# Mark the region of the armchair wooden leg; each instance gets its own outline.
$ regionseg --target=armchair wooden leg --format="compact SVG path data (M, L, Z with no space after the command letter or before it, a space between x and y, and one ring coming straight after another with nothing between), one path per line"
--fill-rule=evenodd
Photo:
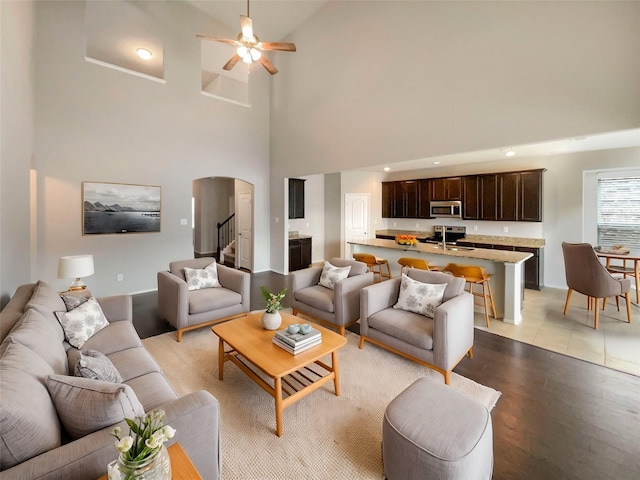
M594 317L594 329L596 329L598 328L599 318L599 298L595 298L594 301L595 301L594 308L595 312Z
M630 292L628 292L625 294L628 322L626 323L631 323L631 309Z
M617 310L619 313L620 309L620 305L619 296L616 296L616 302Z
M564 311L563 314L566 315L568 308L570 300L572 293L573 290L572 289L568 289L565 305Z
M444 380L446 385L450 385L450 379L451 371L446 371L442 374L444 375Z
M471 359L473 358L473 354L472 347L471 347L468 352L469 358Z
M182 333L183 333L181 329L178 329L177 332L177 342L181 342L182 337Z
M362 349L363 349L365 341L365 340L364 336L361 336L360 339L359 344L359 348Z
M339 334L343 336L345 335L345 327L343 326L339 326L338 329Z

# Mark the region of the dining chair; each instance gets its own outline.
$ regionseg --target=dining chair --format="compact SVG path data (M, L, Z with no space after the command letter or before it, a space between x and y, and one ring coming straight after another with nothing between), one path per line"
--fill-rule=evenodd
M631 323L630 292L631 283L629 279L615 279L602 264L589 243L571 243L563 242L562 246L565 268L565 273L568 290L564 310L565 316L569 306L571 295L574 290L594 300L588 300L589 305L594 301L594 329L598 329L599 317L599 299L605 300L610 297L624 296L626 300L628 323Z

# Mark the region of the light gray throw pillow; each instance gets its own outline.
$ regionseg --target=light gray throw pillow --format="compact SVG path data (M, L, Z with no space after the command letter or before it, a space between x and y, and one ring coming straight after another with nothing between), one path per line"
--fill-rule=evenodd
M85 378L62 375L49 375L45 381L59 417L67 432L75 439L80 438L91 433L121 422L126 418L133 418L144 415L144 410L135 393L131 387L125 384L114 383Z
M218 279L216 262L214 261L203 269L194 269L186 267L184 269L185 273L185 277L189 291L210 288L215 288L222 287Z
M74 372L75 376L116 383L122 383L122 378L118 370L107 356L96 350L84 350L79 353L78 359L75 365Z
M101 329L106 327L109 323L96 299L92 297L85 302L68 312L55 312L56 315L64 331L65 336L68 342L79 350L87 340Z
M336 282L344 279L348 277L351 267L352 266L337 267L326 261L325 261L322 272L320 277L319 284L320 285L333 290Z
M409 311L433 318L436 308L442 304L443 297L447 284L431 284L420 282L411 278L402 273L402 277L398 301L392 308Z

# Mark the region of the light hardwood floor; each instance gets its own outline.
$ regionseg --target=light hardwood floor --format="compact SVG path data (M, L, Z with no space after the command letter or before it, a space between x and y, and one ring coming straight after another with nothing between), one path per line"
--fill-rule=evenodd
M510 325L490 317L490 327L486 328L484 314L477 308L475 319L476 328L553 351L636 375L640 375L640 306L632 302L631 307L632 319L631 324L627 323L627 316L624 301L621 301L621 311L617 311L614 299L609 299L605 311L600 313L600 322L598 330L593 329L593 311L588 311L586 297L576 292L572 296L570 306L565 317L563 313L567 289L546 288L541 291L526 290L521 325ZM635 300L635 290L631 297Z

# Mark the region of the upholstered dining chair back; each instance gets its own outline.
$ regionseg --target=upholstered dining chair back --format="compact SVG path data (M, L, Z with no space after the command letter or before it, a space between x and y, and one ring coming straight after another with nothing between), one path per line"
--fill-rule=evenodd
M594 312L594 328L598 329L599 317L599 300L603 299L605 303L607 298L612 297L625 296L627 311L628 323L631 323L630 292L630 279L615 279L600 262L591 245L587 243L578 243L574 244L563 242L562 246L565 266L565 273L568 289L564 312L566 316L572 292L574 290L587 296L590 309L592 305L591 299L595 299Z

